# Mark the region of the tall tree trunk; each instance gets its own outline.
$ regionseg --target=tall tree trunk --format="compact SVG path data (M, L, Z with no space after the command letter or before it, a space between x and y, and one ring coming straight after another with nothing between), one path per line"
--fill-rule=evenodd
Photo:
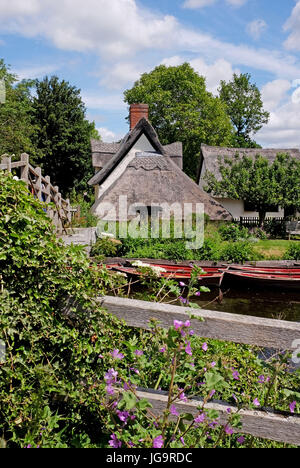
M266 216L266 211L260 211L259 214L259 226L262 230L264 228L264 224Z

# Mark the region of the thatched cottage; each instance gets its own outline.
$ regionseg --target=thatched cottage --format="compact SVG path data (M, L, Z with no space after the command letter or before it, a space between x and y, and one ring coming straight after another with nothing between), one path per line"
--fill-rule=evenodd
M278 153L285 153L289 154L293 157L300 159L300 151L297 149L252 149L215 147L202 144L198 177L198 185L202 190L206 187L205 176L207 172L213 173L218 180L222 179L219 169L219 157L223 162L225 158L234 159L236 154L249 156L254 158L258 154L268 159L270 163L273 163ZM252 206L248 204L243 200L235 200L228 198L216 197L217 200L231 213L234 218L247 217L258 217L259 215ZM277 206L269 208L269 211L266 216L272 218L284 218L284 210Z
M96 172L88 184L95 187L96 199L92 212L97 216L103 216L102 210L103 204L109 203L117 208L119 203L119 197L126 194L129 204L143 204L150 209L165 203L172 204L177 203L182 206L186 203L194 204L203 203L205 212L213 220L231 220L231 216L221 204L206 193L182 171L182 144L177 142L173 144L164 146L160 142L158 136L148 119L148 106L141 104L133 104L130 109L130 131L120 143L105 143L92 139L92 161Z

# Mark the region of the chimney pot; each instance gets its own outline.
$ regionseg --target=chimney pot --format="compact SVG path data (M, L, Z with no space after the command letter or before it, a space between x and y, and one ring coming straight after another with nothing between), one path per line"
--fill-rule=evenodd
M138 123L142 118L146 118L148 121L149 115L149 106L146 104L132 104L130 107L130 130L134 130L133 129Z

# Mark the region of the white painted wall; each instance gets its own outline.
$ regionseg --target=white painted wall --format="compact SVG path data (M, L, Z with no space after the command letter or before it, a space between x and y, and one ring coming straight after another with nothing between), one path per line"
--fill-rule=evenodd
M220 203L231 213L234 218L247 217L258 217L260 213L252 211L245 211L244 208L244 202L241 200L231 200L233 199L215 197L219 203ZM285 210L281 209L277 212L268 212L266 216L272 218L283 218L284 216L284 211Z

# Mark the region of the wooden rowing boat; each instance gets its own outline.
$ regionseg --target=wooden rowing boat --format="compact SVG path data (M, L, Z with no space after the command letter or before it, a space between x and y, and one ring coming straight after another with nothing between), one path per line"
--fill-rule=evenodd
M296 275L276 274L264 272L265 273L255 273L248 271L235 271L228 269L223 272L223 277L221 282L221 286L240 286L249 287L255 289L275 289L278 291L283 290L281 291L291 290L300 292L300 274Z
M191 277L192 267L175 265L155 264L151 264L152 267L158 267L163 269L165 271L161 271L159 275L162 278L166 278L184 282L188 282ZM219 271L219 268L215 267L202 267L203 273L198 275L199 282L204 286L218 286L222 277L222 271ZM133 266L126 266L118 264L108 264L105 266L109 269L125 274L130 277L140 277L143 275L139 269Z

